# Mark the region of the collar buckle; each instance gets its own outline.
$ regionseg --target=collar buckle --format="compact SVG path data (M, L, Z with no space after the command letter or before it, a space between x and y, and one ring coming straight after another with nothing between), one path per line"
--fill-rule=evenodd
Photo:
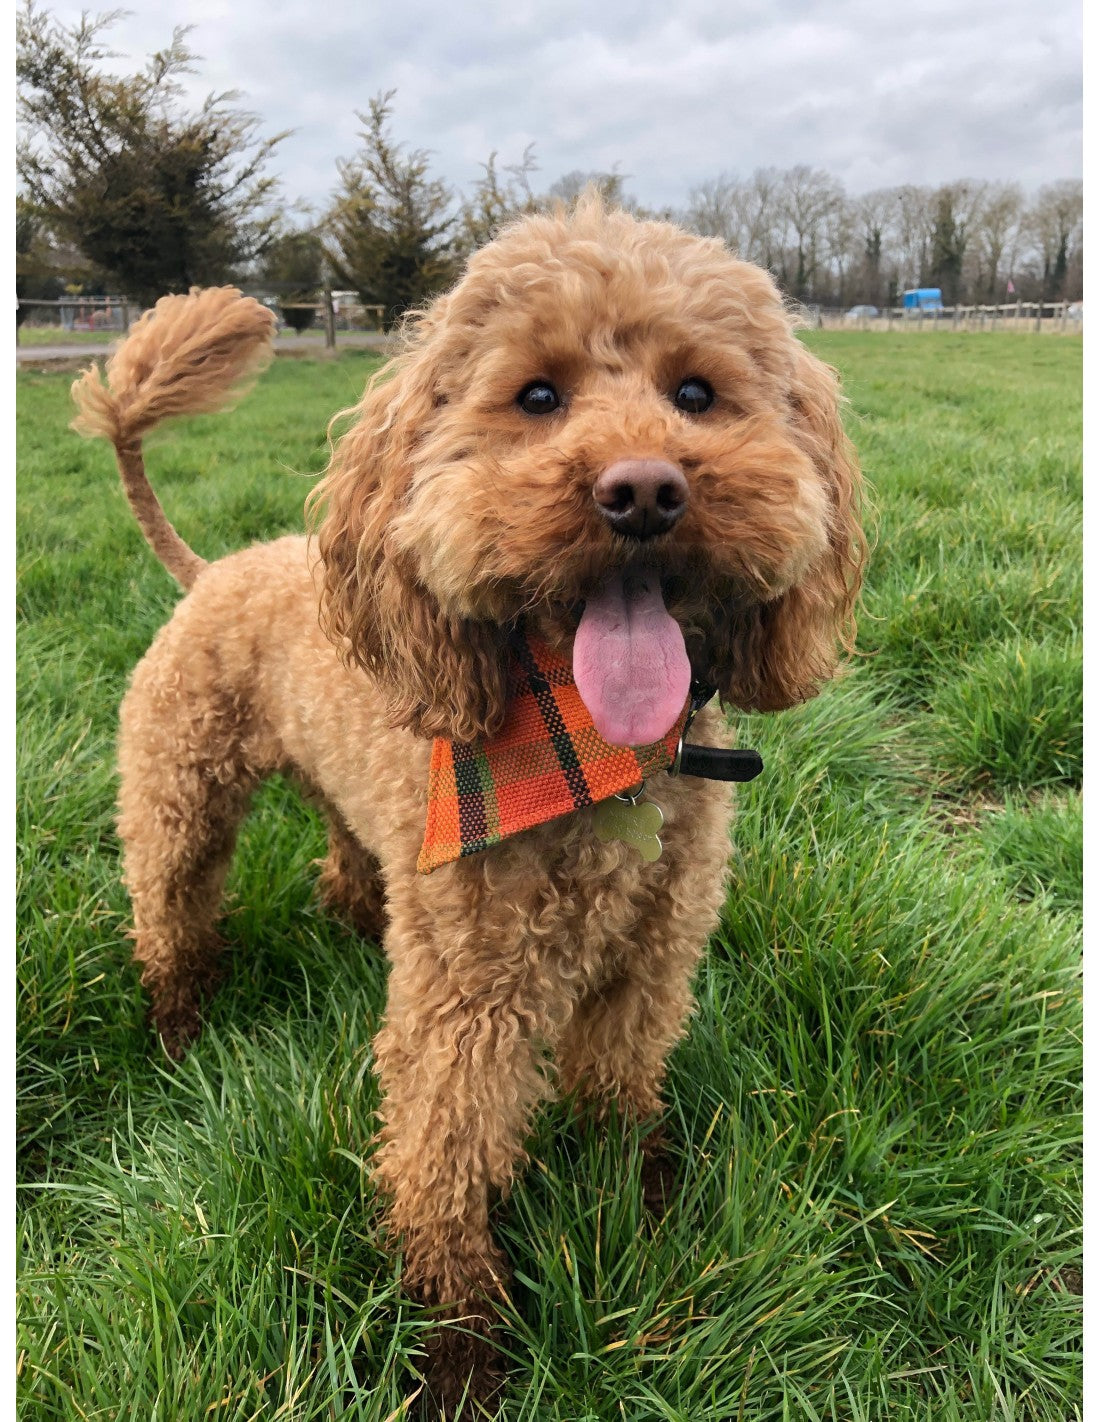
M685 739L695 716L716 694L716 688L693 682L691 686L691 705L671 764L668 768L669 775L685 775L728 782L748 782L763 772L763 759L757 751L750 749L731 749L698 745L685 745Z

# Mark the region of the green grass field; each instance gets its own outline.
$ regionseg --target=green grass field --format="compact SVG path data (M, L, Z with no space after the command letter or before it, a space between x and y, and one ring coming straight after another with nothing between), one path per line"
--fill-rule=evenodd
M118 332L107 330L71 330L58 326L34 326L24 325L18 329L17 344L26 347L41 347L82 345L99 346L118 338Z
M119 338L119 332L108 330L68 330L60 326L35 326L25 325L17 329L17 345L26 348L46 348L60 346L81 346L102 347ZM278 341L292 350L299 346L307 347L323 345L324 333L319 324L301 334L287 327L276 331ZM378 334L372 327L365 331L340 331L337 336L338 346L361 344Z
M1081 743L1080 341L815 332L808 343L842 370L851 399L850 428L876 492L878 530L853 670L811 705L773 718L743 718L742 742L762 749L767 772L740 793L733 893L698 982L699 1011L672 1064L667 1098L681 1191L658 1225L642 1213L635 1142L583 1132L558 1105L536 1121L529 1170L496 1219L516 1280L502 1341L515 1362L501 1417L527 1422L1032 1419L1081 1417L1080 1122ZM230 971L203 1038L179 1070L170 1070L144 1026L112 826L114 718L128 674L177 598L126 509L109 452L67 432L69 375L19 375L19 1398L24 1419L386 1419L403 1417L427 1318L402 1297L364 1165L376 1102L369 1044L385 998L382 956L316 907L312 864L325 842L319 822L281 782L267 786L243 835L226 905ZM302 499L324 461L327 417L357 399L373 358L349 352L335 362L278 362L234 414L188 423L153 439L149 467L174 523L205 557L300 526Z

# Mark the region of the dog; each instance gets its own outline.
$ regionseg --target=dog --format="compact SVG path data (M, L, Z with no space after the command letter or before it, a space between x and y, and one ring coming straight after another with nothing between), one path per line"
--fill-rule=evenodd
M121 710L119 820L137 961L164 1049L179 1058L200 1028L202 1005L217 979L217 907L236 832L257 785L274 771L292 776L325 808L329 837L322 896L383 947L390 966L386 1013L374 1045L383 1119L373 1164L410 1292L461 1326L440 1325L428 1347L426 1381L440 1406L491 1395L501 1376L491 1326L508 1267L489 1230L489 1200L515 1177L534 1108L557 1092L651 1128L643 1151L661 1174L661 1087L669 1051L686 1030L694 972L726 896L733 792L725 781L669 773L687 741L727 746L726 723L706 694L737 710L778 711L815 695L851 649L864 556L858 463L842 428L837 374L805 349L772 278L711 240L610 209L590 194L572 210L523 218L471 257L459 283L406 322L403 349L367 391L309 503L310 536L284 537L205 564L173 530L146 479L140 439L164 417L220 408L270 354L271 314L230 287L164 298L135 325L101 377L93 366L74 386L80 431L112 440L130 503L150 544L187 593L134 673ZM605 807L653 817L640 832L604 824ZM554 792L524 820L512 803L547 783ZM539 718L543 742L523 739Z

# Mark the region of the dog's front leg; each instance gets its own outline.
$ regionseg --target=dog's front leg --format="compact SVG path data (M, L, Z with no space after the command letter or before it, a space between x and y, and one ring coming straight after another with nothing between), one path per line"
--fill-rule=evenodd
M392 929L386 944L393 960L385 1025L375 1040L375 1056L383 1094L381 1143L375 1159L375 1176L390 1202L389 1220L402 1241L406 1287L457 1325L436 1330L429 1347L427 1379L433 1399L451 1412L468 1386L470 1395L483 1400L494 1392L500 1379L498 1358L490 1340L493 1302L506 1288L507 1268L488 1228L490 1192L507 1187L521 1158L531 1107L548 1092L540 1061L540 1040L547 1034L543 1014L531 1003L523 973L510 973L506 959L483 955L483 976L448 969L446 957L429 944L398 941Z
M692 979L708 937L716 925L724 865L719 853L722 841L718 836L709 861L700 850L698 857L710 873L710 879L685 886L682 879L658 896L635 931L632 943L623 947L621 972L616 978L582 997L558 1042L556 1055L561 1092L591 1104L602 1117L613 1102L625 1125L636 1123L642 1127L643 1195L649 1209L662 1214L673 1190L674 1174L665 1149L662 1090L669 1053L683 1034L693 1004Z

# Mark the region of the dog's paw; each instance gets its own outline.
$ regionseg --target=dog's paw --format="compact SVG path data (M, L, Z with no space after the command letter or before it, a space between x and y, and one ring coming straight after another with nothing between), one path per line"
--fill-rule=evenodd
M641 1170L642 1199L647 1212L657 1218L664 1217L672 1201L677 1183L675 1168L665 1146L662 1132L657 1132L644 1143Z
M443 1417L449 1422L457 1418L471 1419L495 1416L494 1402L504 1382L503 1359L491 1341L487 1328L482 1320L468 1317L454 1324L437 1329L428 1340L425 1368L425 1386L418 1400L418 1415L422 1422L439 1422Z
M201 1033L203 1023L200 1001L196 1000L194 1004L185 1008L176 1006L169 1010L150 1009L147 1022L157 1033L166 1054L175 1062L182 1061L190 1047Z

